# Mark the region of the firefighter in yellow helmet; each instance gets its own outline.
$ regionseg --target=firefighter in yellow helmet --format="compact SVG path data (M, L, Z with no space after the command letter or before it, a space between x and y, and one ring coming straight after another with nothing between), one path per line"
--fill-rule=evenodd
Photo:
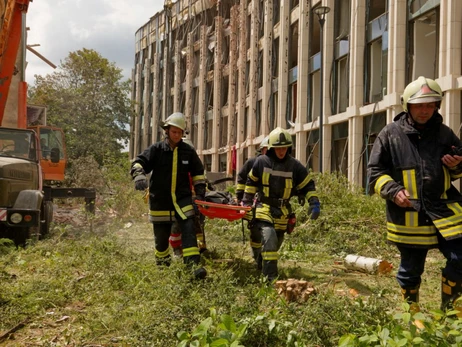
M420 77L405 88L402 98L403 112L397 115L392 123L384 127L379 134L373 146L368 165L368 177L370 188L386 200L387 212L387 240L398 247L401 257L401 262L396 276L405 300L418 310L419 289L428 250L432 248L438 248L447 260L442 272L442 309L448 308L462 293L462 195L450 182L462 177L462 157L457 151L462 144L460 140L450 128L443 123L443 118L438 111L443 98L442 90L436 81L424 77Z
M302 206L306 198L310 204L308 209L312 219L316 219L320 212L320 204L316 193L314 181L309 178L308 172L304 165L290 155L292 144L291 135L284 129L278 127L269 133L269 144L267 153L257 158L248 175L242 202L246 206L250 206L256 193L258 192L255 210L255 225L261 239L262 273L270 282L278 278L278 251L281 246L288 227L289 216L292 212L290 201L291 196L298 196Z
M243 197L248 174L252 168L257 158L261 155L265 155L268 149L269 143L269 136L266 136L262 141L259 146L258 152L259 152L257 156L248 159L240 170L237 177L236 195L239 205L241 202ZM250 243L252 251L252 255L257 265L257 267L260 271L262 268L261 249L261 238L259 230L256 226L253 220L253 211L249 211L244 218L247 222L248 229L250 230Z
M200 266L200 254L194 228L194 222L195 212L193 207L192 194L189 177L191 176L196 196L203 198L206 188L203 164L193 148L181 140L186 127L185 118L182 113L172 113L161 126L165 131L165 140L157 142L152 145L139 154L132 163L130 172L135 182L135 189L143 191L148 188L147 174L151 174L149 185L149 219L153 224L155 244L155 253L158 264L170 264L169 238L172 225L176 220L182 235L181 239L184 263L194 268L194 277L203 279L206 275L206 270Z

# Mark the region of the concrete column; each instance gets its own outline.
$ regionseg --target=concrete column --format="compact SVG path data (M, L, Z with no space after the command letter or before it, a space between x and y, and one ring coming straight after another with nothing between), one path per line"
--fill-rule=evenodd
M173 96L174 96L173 103L173 108L172 112L181 112L181 106L180 102L181 92L181 58L180 45L180 41L175 41L174 52L174 72L173 70L174 75Z
M323 171L327 172L331 171L332 136L332 125L330 124L331 108L330 83L331 67L333 63L333 56L334 46L333 42L335 17L334 13L328 13L325 17L325 21L323 31L323 40L322 44L324 48L323 57L323 90L323 121L324 132L323 135ZM329 0L324 2L324 4L334 10L334 0Z
M260 24L259 15L259 1L255 0L251 2L251 15L250 52L249 93L249 111L247 119L247 143L252 147L254 138L256 137L256 108L258 100L258 92L257 75L258 71L261 67L258 66L259 42L259 28Z
M144 72L144 80L143 103L143 127L142 146L141 144L142 149L147 148L150 144L150 140L149 133L151 121L151 114L149 113L150 107L150 86L151 72L150 74L151 60L149 59L145 59L145 63L143 68Z
M457 78L461 73L461 41L462 23L460 19L460 13L462 13L462 2L458 1L441 2L440 23L440 37L439 57L440 65L439 76L438 81L445 94L442 104L441 113L444 119L444 123L451 127L458 136L461 123L460 118L461 109L460 102L460 90L457 89Z
M398 0L390 2L389 13L389 43L387 75L387 92L383 99L390 105L394 105L387 109L387 123L391 122L394 117L403 110L401 105L400 98L403 92L405 86L406 66L406 50L407 36L402 34L407 32L406 26L407 20L407 0Z
M140 113L142 105L141 104L141 87L140 89L141 83L141 64L137 63L135 67L135 73L134 75L136 83L135 98L135 115L136 113L134 128L135 126L134 133L135 134L134 139L135 141L133 150L135 156L141 152L141 120Z
M237 46L238 40L235 34L237 31L239 23L239 8L237 4L231 8L230 19L230 23L231 31L230 36L229 59L228 67L229 75L228 98L228 118L227 159L227 175L233 175L232 164L232 148L236 143L235 133L236 121L236 105L235 101L236 93L236 76L235 72L238 68L238 55Z
M154 53L153 58L153 63L151 67L151 71L153 74L153 90L152 115L151 120L152 118L152 127L151 142L154 143L160 140L157 135L158 133L159 121L161 113L161 109L159 107L159 102L158 104L159 96L159 57L158 53Z
M220 133L222 117L221 111L222 107L222 90L221 86L222 82L222 57L223 35L223 19L220 15L215 18L215 34L216 38L214 54L214 74L213 87L214 91L213 96L213 116L212 127L213 125L212 134L212 155L211 172L219 172L219 158L218 149L220 146Z
M364 35L365 29L366 8L365 4L365 0L352 0L351 6L352 10L351 12L350 39L350 58L349 62L350 82L349 106L353 109L346 112L352 112L356 114L357 107L361 107L363 105L364 93L364 61L365 39Z
M193 34L189 33L187 37L187 42L186 51L187 49L186 58L186 77L185 88L186 86L185 95L185 114L187 129L191 131L193 126L192 122L193 118L193 111L192 107L193 103L192 96L193 98L193 84L194 74L192 68L194 56L193 38Z
M198 126L197 149L201 155L204 148L203 140L204 142L205 118L207 109L206 100L206 81L207 73L206 69L207 65L207 26L203 25L201 28L199 44L200 46L200 55L199 78L199 96L198 119Z
M289 63L288 59L289 55L289 45L290 23L290 5L289 1L281 1L280 16L279 54L279 59L278 94L278 110L276 120L276 126L285 127L286 122L285 119L287 111L288 93L288 81Z
M347 108L347 113L353 115L359 115L359 108L363 105L364 91L364 60L365 38L364 39L366 9L365 0L352 0L351 4L350 23L350 50L349 69L350 73L349 86L350 91L349 96L349 105ZM348 122L349 129L348 144L348 178L356 183L360 184L362 179L362 167L360 167L363 141L363 117L358 117L352 116Z
M239 19L240 27L238 69L239 69L238 82L238 110L236 127L237 125L237 136L236 143L239 150L239 155L237 156L236 169L238 172L243 163L242 148L244 140L244 123L246 104L246 67L247 57L246 38L247 34L246 30L247 8L247 1L241 1L239 8Z
M269 122L270 104L272 89L272 78L273 80L272 71L273 33L273 0L265 0L264 5L265 5L264 14L264 26L263 49L263 66L259 68L262 69L263 77L261 112L261 121L260 134L255 135L268 135L272 129L269 129Z
M296 151L295 156L306 166L306 149L307 139L306 132L303 131L303 124L307 122L308 106L308 87L309 65L309 28L310 24L309 19L309 13L310 9L309 4L305 1L299 2L299 30L298 53L298 72L297 95L297 106L298 114L295 127L296 139Z
M168 87L168 77L170 73L169 69L168 68L168 63L167 59L168 55L169 48L168 50L168 45L165 45L164 49L164 53L162 59L163 80L162 99L162 116L161 120L164 120L169 116L168 111L168 100L170 93L170 91Z

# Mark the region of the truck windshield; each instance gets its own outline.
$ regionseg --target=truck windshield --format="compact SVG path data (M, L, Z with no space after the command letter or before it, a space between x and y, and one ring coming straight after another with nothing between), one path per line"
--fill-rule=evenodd
M0 156L7 157L13 157L22 158L30 160L36 160L36 145L35 141L34 132L30 131L23 131L12 129L0 128Z

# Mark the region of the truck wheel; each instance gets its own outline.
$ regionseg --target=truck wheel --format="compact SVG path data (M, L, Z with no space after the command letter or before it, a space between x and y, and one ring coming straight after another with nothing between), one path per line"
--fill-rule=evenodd
M18 228L10 229L11 232L11 230L13 231L12 235L12 239L17 247L26 247L26 242L29 238L30 240L30 235L31 233L30 228L22 227L24 228Z
M50 226L51 223L53 219L53 205L52 201L45 201L41 212L41 216L40 233L39 239L43 239L45 236L49 234Z

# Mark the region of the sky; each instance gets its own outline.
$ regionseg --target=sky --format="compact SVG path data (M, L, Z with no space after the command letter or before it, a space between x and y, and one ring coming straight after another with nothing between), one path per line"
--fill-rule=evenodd
M135 44L135 34L138 29L149 21L152 16L163 9L164 0L33 0L29 5L26 22L28 28L29 26L27 45L41 45L31 47L58 67L70 53L84 48L93 49L121 69L125 80L131 77L131 71L134 66ZM28 63L26 70L26 81L32 86L35 80L34 75L43 75L52 74L55 70L49 65L31 52L27 51L26 59Z

